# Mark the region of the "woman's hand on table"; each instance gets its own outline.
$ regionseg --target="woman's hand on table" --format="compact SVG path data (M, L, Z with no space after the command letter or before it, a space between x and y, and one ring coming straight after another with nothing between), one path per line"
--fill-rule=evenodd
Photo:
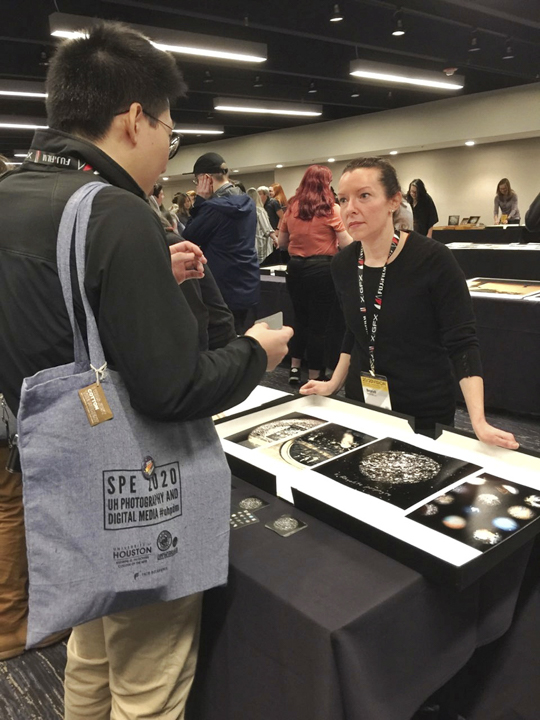
M512 433L502 430L491 425L486 420L473 424L473 429L478 439L487 444L514 450L519 448L519 444Z

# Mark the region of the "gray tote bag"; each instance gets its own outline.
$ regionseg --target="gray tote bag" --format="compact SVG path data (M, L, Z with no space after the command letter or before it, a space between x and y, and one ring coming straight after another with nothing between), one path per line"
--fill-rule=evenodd
M121 377L107 368L95 320L84 291L85 239L94 196L109 185L93 181L79 189L66 204L59 231L57 257L59 275L74 337L74 362L38 372L23 383L18 421L29 572L29 609L27 647L34 646L53 633L108 614L151 603L176 599L227 582L230 497L230 473L211 419L180 422L157 422L134 411ZM114 418L91 427L78 391L95 383L98 377ZM88 353L74 316L69 253L74 242L78 281L86 315Z

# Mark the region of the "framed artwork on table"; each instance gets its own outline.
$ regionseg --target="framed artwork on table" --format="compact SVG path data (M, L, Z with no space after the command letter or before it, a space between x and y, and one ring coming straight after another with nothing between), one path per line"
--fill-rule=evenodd
M460 219L459 215L450 215L448 218L448 225L450 226L454 226L459 224L459 219Z
M460 223L461 225L465 225L469 224L469 218L467 217L463 217L465 218L462 218Z
M480 216L470 216L469 219L469 223L467 224L473 225L477 225L480 219Z

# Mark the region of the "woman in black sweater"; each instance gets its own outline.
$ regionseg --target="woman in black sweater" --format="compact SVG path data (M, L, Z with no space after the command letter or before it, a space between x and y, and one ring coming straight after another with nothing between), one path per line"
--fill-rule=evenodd
M338 391L345 382L346 397L362 401L364 397L361 375L377 374L387 380L392 409L415 417L417 430L431 432L436 423L453 424L455 402L451 362L458 377L476 436L484 442L513 449L519 447L513 436L488 424L484 414L481 364L470 295L462 272L450 251L445 246L413 232L401 238L394 236L393 213L399 208L402 196L394 168L385 160L378 158L361 158L346 165L340 181L338 195L344 225L355 241L340 252L332 262L332 274L348 327L339 362L329 382L310 381L300 390L304 394L330 395ZM363 287L365 302L361 300L360 283Z
M414 230L418 233L430 238L432 237L433 227L439 220L436 208L433 200L426 190L424 182L420 179L415 179L410 184L406 199L411 206L413 211L414 223Z

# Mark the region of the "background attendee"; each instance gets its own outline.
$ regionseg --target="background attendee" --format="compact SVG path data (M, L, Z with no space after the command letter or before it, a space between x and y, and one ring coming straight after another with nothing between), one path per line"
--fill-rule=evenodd
M432 238L433 227L439 220L435 205L431 197L427 192L424 184L421 179L415 179L410 184L406 199L411 206L413 211L414 223L414 230L420 234Z
M177 205L176 215L181 228L179 228L179 233L182 234L182 231L189 219L190 215L190 211L193 204L192 198L187 193L177 192L173 199L173 203Z
M344 247L352 241L344 227L330 187L332 172L325 166L313 165L306 170L296 193L291 199L287 210L281 222L278 240L279 249L287 249L290 255L286 280L295 315L295 334L290 350L292 358L289 381L295 384L300 382L300 370L302 360L306 352L310 378L324 377L326 365L325 350L329 321L336 297L330 270L330 262L340 247Z
M255 202L257 217L257 222L255 240L257 255L260 264L273 252L275 246L277 246L277 233L273 229L271 225L267 214L264 208L259 194L256 188L252 187L247 190L248 196Z
M332 264L332 274L345 316L347 331L339 364L329 382L310 382L300 391L306 394L333 394L345 383L346 396L356 400L365 400L361 373L375 374L387 382L392 409L415 417L417 430L433 434L436 423L452 425L455 411L454 381L449 360L460 383L474 431L479 439L487 443L514 449L518 447L513 435L489 425L485 419L480 356L471 299L464 276L450 250L444 245L412 231L405 241L394 235L394 213L399 209L402 197L395 169L385 159L368 157L351 161L344 169L339 185L338 195L344 224L355 241L339 253Z
M273 183L269 188L270 193L272 198L278 201L280 205L280 209L284 211L286 210L288 205L288 201L281 184L277 183Z
M533 231L540 231L540 193L532 203L527 212L525 218L525 224L528 230Z
M153 187L152 192L149 197L152 203L157 205L157 207L160 212L164 212L165 209L163 205L164 195L163 185L156 183Z
M506 177L499 181L494 201L494 224L504 223L513 224L520 224L520 212L518 206L518 195L511 189L510 182Z
M195 163L193 171L197 184L197 195L191 211L191 216L183 232L183 237L199 244L205 254L216 281L225 301L235 317L235 324L238 334L242 334L248 325L249 315L254 316L260 295L260 274L255 245L257 218L256 210L252 200L230 181L226 164L220 154L209 152L199 157Z
M280 220L283 216L284 211L281 208L280 203L276 200L270 197L270 189L266 186L260 186L258 189L259 194L265 210L267 212L271 225L274 230L277 230Z
M198 323L177 283L202 276L203 253L190 243L180 243L168 248L162 226L146 199L174 151L170 105L186 90L175 60L133 29L114 23L98 22L84 36L62 44L50 62L47 80L48 129L37 130L32 145L32 159L24 163L17 173L5 174L0 185L0 386L12 410L17 414L23 379L42 370L73 363L73 335L56 268L56 240L64 206L77 189L98 179L107 185L94 199L88 226L84 286L97 323L106 359L121 376L135 412L158 421L179 423L210 416L242 401L261 379L265 366L273 367L284 356L290 331L272 331L259 326L215 351L202 350ZM194 593L178 600L115 614L75 627L68 643L65 692L65 720L139 716L175 720L182 716L195 668L201 603L200 548L195 556L185 554L186 572L192 573ZM5 577L6 562L17 569L24 584L23 556L4 555L12 550L0 544L1 575ZM46 156L83 159L81 171L69 164L47 164ZM73 304L79 328L86 327L80 299ZM228 507L223 507L223 542L227 543ZM20 492L21 474L16 472L12 493ZM21 627L9 627L14 639L20 641ZM144 590L140 602L149 601Z

